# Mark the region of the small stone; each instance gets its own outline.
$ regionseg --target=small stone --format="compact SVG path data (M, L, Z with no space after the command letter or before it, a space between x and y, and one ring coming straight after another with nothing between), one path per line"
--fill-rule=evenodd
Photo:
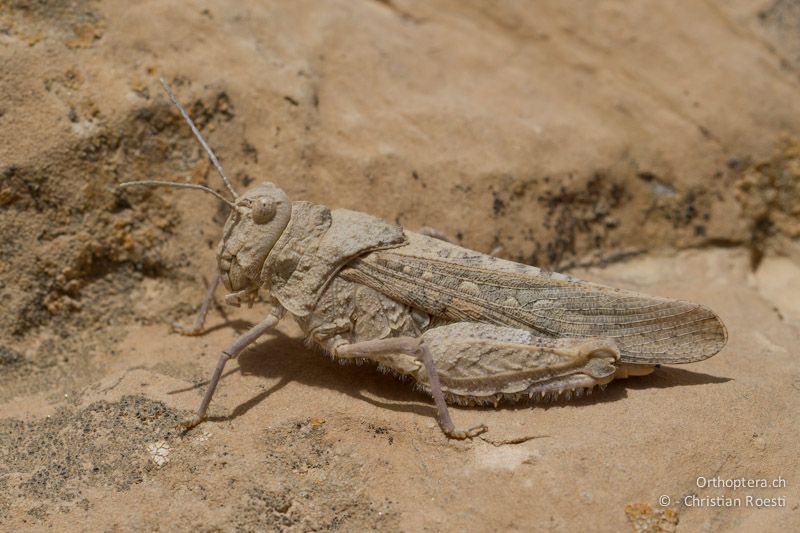
M170 446L164 441L158 441L158 442L146 445L148 450L154 463L160 467L168 462L168 456L170 452Z

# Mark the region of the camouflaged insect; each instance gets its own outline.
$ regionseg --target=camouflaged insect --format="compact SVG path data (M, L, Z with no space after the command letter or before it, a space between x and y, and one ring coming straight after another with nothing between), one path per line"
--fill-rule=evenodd
M232 208L217 251L218 269L193 328L180 328L182 334L199 335L216 286L221 281L229 292L227 303L253 302L261 290L268 293L274 311L223 351L198 412L185 426L192 427L203 421L225 363L275 325L287 313L295 319L307 337L337 360L372 360L382 368L412 379L435 399L440 426L448 437L464 439L486 431L484 424L466 430L454 427L446 404L496 404L502 400L569 398L586 394L616 378L649 374L656 365L701 361L719 352L727 341L726 329L715 313L702 305L607 287L482 254L421 233L416 233L363 213L291 200L273 183L261 183L238 197L216 158L166 84L161 82L199 139L233 197L232 201L203 186L157 181L130 182L122 185L162 185L201 189L214 193Z

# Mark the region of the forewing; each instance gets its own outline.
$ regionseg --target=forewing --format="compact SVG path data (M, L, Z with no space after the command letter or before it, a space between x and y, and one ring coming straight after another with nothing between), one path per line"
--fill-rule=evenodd
M406 232L410 244L397 248L374 252L351 262L340 274L344 277L371 287L396 300L448 321L476 321L527 329L548 337L607 337L615 339L620 347L623 361L635 363L683 363L701 360L716 354L725 344L727 335L724 325L709 308L695 303L648 296L627 290L611 288L529 266L502 260L411 232Z

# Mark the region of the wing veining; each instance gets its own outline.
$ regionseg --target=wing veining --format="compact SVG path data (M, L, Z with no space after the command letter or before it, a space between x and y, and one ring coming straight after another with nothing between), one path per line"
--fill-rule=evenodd
M725 345L727 334L724 325L710 309L699 304L651 296L583 281L572 277L498 259L411 232L406 232L410 245L371 253L353 261L340 274L346 278L374 288L394 299L449 321L467 320L528 329L547 337L611 337L619 343L623 361L636 363L680 363L702 360L715 354Z

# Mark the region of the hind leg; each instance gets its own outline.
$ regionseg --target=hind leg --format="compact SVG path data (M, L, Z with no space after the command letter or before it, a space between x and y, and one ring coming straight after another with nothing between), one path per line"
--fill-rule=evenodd
M481 425L466 431L454 427L444 399L445 392L457 400L481 403L496 403L501 398L558 398L562 393L566 399L612 381L619 368L620 351L612 338L543 338L527 330L470 322L459 322L432 328L424 332L421 337L399 337L341 345L333 350L336 357L373 359L389 366L401 367L429 389L437 405L440 427L449 437L462 439L477 435L487 429ZM424 364L425 371L410 369L400 360L401 354L410 355Z
M618 346L613 339L598 337L572 338L545 338L527 330L474 322L458 322L431 328L421 336L432 353L446 392L457 400L479 403L497 403L502 399L518 400L525 397L538 399L579 396L597 386L605 385L612 380L619 369L620 357Z

